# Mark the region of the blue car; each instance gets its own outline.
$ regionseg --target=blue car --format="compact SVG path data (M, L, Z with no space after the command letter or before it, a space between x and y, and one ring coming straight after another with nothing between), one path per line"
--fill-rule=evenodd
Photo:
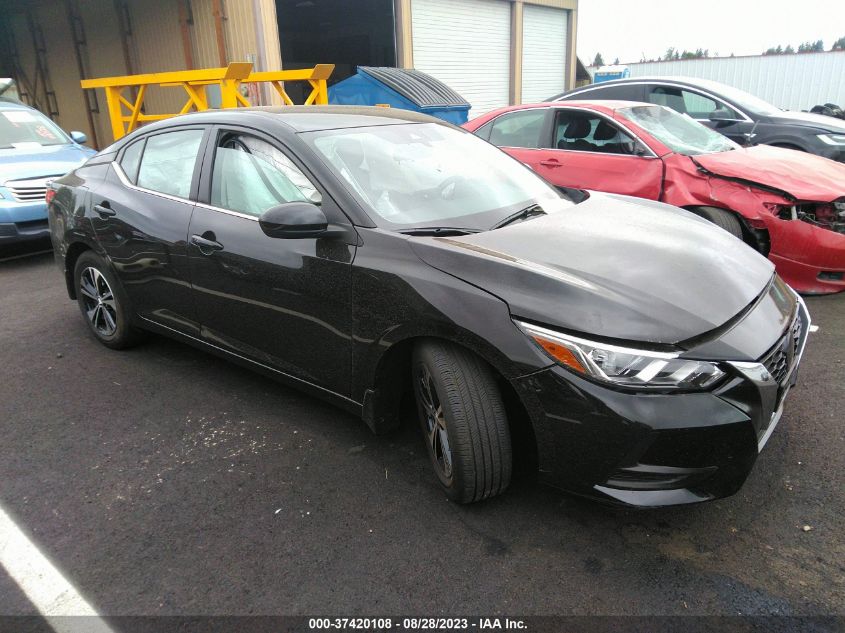
M71 132L69 136L52 121L38 111L20 103L0 101L0 246L22 241L49 237L49 231L45 199L46 183L76 168L95 153L93 149L83 146L87 139L83 132Z

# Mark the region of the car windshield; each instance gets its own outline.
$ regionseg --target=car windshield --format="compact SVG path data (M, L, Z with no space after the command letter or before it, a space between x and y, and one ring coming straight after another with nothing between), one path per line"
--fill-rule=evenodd
M301 136L319 152L331 170L343 180L380 226L398 230L414 227L446 227L475 230L486 230L518 211L538 206L548 214L572 205L558 191L520 163L474 135L435 123L413 124L409 123L308 132Z
M71 143L69 137L49 119L37 111L25 109L0 109L0 148L22 148L53 145L62 145Z
M690 118L664 106L645 106L623 107L617 112L645 130L673 151L686 156L730 151L739 147L736 143Z

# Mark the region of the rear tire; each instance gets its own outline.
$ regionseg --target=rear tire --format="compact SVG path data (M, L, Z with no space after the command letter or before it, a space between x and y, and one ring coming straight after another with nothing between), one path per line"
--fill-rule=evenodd
M124 290L104 259L92 251L87 251L79 256L74 269L74 282L78 305L89 329L99 342L112 349L123 349L136 344L141 338L141 333L130 325L132 313Z
M744 240L743 235L742 226L739 220L735 214L724 209L713 207L699 207L692 210L694 213L716 225L741 240Z
M512 468L511 440L504 403L492 371L485 362L467 350L443 342L431 340L418 344L413 355L413 378L418 414L434 470L447 496L458 504L479 501L503 492L510 483Z

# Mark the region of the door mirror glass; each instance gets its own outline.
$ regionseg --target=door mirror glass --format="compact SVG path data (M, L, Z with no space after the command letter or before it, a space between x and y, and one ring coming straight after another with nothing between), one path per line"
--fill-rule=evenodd
M71 131L70 136L73 141L79 144L85 144L88 140L86 134L80 131Z
M320 208L310 202L290 202L273 206L262 213L259 218L259 224L262 230L267 236L275 238L292 239L313 238L322 236L327 232L328 224L326 216Z

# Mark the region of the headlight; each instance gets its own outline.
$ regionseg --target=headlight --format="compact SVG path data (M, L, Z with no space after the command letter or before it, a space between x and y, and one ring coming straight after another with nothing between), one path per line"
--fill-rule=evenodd
M831 145L838 145L840 146L845 145L845 135L839 134L821 134L816 137L825 143Z
M705 389L715 384L725 375L715 362L681 359L678 353L640 350L593 342L523 322L517 322L518 326L552 358L560 364L580 374L611 384L628 387L698 390Z

